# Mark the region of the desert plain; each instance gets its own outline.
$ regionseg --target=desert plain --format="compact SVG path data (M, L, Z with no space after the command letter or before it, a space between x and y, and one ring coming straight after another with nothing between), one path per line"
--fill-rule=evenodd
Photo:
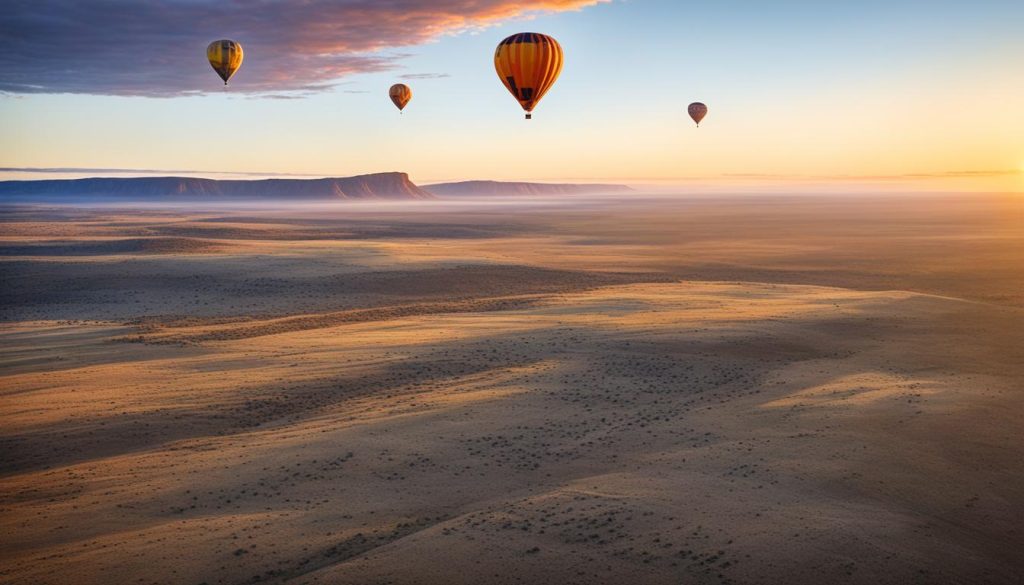
M1024 582L1024 203L1019 195L629 197L280 206L6 206L0 215L0 580L12 584L154 583L523 584L1018 584Z

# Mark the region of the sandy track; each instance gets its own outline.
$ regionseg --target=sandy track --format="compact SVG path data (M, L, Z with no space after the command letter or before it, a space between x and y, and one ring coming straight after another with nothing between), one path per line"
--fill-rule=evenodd
M288 317L251 322L240 325L235 322L224 324L170 328L162 327L151 322L138 334L112 339L121 342L164 343L186 344L249 338L299 331L332 327L348 323L376 322L421 315L508 310L528 306L541 299L542 295L521 295L505 297L476 299L451 302L423 303Z

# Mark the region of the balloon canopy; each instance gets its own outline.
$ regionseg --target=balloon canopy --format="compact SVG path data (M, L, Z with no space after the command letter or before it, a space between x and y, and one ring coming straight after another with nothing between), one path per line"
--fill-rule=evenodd
M700 123L708 113L708 109L706 105L700 102L694 102L689 105L688 110L690 117L694 120L699 128Z
M532 119L532 112L538 103L551 88L560 75L564 60L562 48L553 37L537 33L519 33L508 37L499 44L495 53L495 66L498 76L526 113L526 119Z
M243 60L243 50L240 44L232 40L216 40L207 46L207 56L211 66L223 80L226 86L229 80L237 71L241 65Z
M410 86L403 84L394 84L389 90L389 96L392 101L399 110L402 111L412 98L412 92Z

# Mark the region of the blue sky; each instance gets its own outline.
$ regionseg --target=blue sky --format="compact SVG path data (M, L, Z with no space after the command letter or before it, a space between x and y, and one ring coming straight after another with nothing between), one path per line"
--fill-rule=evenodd
M350 73L337 79L333 89L314 91L265 85L273 72L259 60L271 50L254 42L230 90L224 93L200 51L195 62L169 63L167 76L152 77L153 91L165 91L168 82L209 83L209 94L165 97L91 95L86 75L64 94L6 92L0 99L0 119L6 129L0 145L0 166L116 168L335 175L403 169L420 181L478 178L560 180L681 181L742 175L825 178L990 173L1012 190L1024 160L1024 3L992 0L977 2L802 2L619 0L566 11L492 19L486 15L450 29L409 35L417 44L401 46L403 35L384 31L380 50L353 53L382 62L389 70ZM559 38L566 52L566 68L529 123L495 76L491 59L494 46L506 35L527 29ZM413 86L414 100L401 117L386 97L387 88L398 80ZM687 103L704 100L712 110L701 129L693 128L685 113ZM15 51L0 66L24 76ZM402 74L445 74L436 78L402 80ZM496 1L500 10L537 4ZM145 74L130 91L145 92ZM94 91L120 91L113 82ZM78 59L74 67L89 68L93 63ZM301 99L274 99L283 95L302 95ZM188 18L169 18L176 27ZM75 35L74 22L64 34Z

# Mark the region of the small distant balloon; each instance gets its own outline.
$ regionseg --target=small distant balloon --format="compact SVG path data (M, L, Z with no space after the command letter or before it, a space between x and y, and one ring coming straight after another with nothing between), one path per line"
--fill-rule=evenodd
M688 112L690 116L695 122L698 127L708 112L708 108L704 103L698 102L693 102L688 107Z
M207 56L210 64L224 82L225 87L228 83L228 80L235 74L242 64L243 58L243 50L240 44L232 40L223 39L215 41L209 44L207 50Z
M526 119L531 119L533 109L553 85L559 76L563 66L564 58L562 48L553 37L537 33L519 33L508 37L499 44L495 53L495 68L500 79L526 113Z
M400 84L394 84L389 90L389 96L393 103L402 112L411 99L412 95L411 88L407 85L399 83Z

